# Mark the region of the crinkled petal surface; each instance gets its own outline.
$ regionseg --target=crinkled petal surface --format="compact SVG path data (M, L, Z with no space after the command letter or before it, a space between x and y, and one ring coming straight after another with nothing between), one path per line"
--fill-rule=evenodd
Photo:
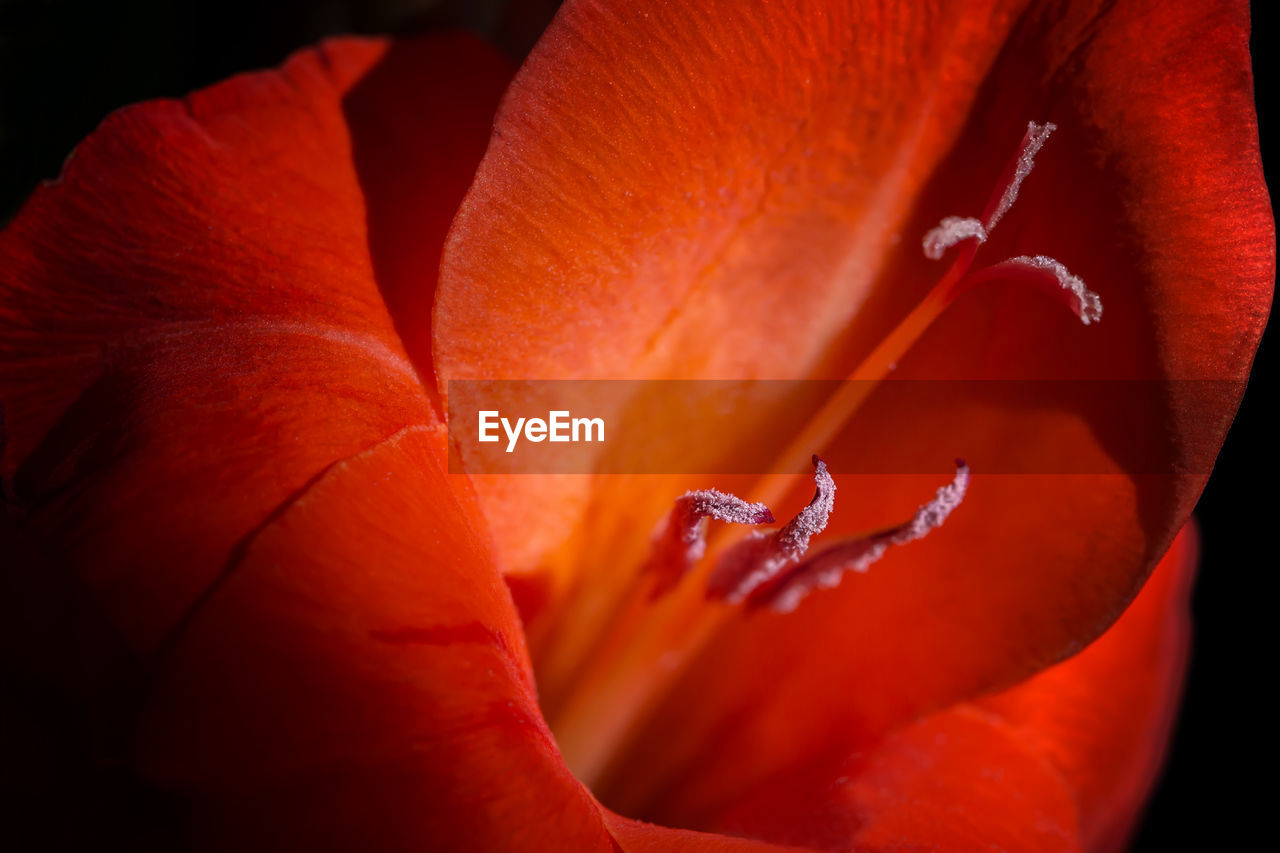
M1118 617L1188 516L1235 410L1270 304L1274 275L1274 227L1259 162L1248 52L1248 4L1120 2L643 4L568 2L507 92L494 141L449 237L434 318L439 378L793 378L844 376L920 299L942 272L920 254L920 237L944 216L979 214L1030 119L1060 126L981 258L1048 254L1064 262L1104 299L1105 320L1088 328L1042 293L989 285L964 297L904 357L893 378L933 380L1133 380L1123 407L1095 403L1035 406L994 382L985 394L942 396L926 416L887 386L872 395L823 455L836 472L890 454L947 467L962 455L975 470L971 492L944 530L805 604L795 619L760 616L723 630L616 760L612 777L597 788L608 805L690 826L797 758L873 739L899 721L1017 681L1075 652ZM656 521L679 489L643 481L593 495L568 485L559 504L534 480L496 488L477 482L508 568L555 576L553 587L590 590L625 576L596 531L613 506ZM896 524L940 483L926 476L864 476L844 482L828 536ZM539 520L554 519L555 541L535 541ZM1135 449L1151 451L1159 465L1131 467Z

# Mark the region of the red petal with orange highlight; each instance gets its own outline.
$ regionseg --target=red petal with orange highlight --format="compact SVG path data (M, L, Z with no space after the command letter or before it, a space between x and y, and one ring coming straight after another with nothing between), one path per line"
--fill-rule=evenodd
M5 766L5 790L21 789L24 829L86 848L171 849L177 841L207 850L504 848L763 851L768 845L646 825L607 813L568 772L541 717L520 625L466 480L444 473L444 430L418 377L433 370L423 337L443 232L487 140L490 112L509 71L504 63L471 39L435 38L415 42L337 41L293 57L280 71L245 75L177 102L151 102L116 113L79 148L58 183L40 190L0 239L4 473L14 519L1 516L3 661L21 675L22 694L3 708L6 736L38 736Z
M1197 552L1195 531L1189 527L1180 535L1134 603L1107 633L1077 656L1008 691L940 711L890 733L883 740L839 762L825 761L771 781L713 821L718 830L827 849L890 850L906 848L957 851L985 849L1118 851L1122 848L1160 763L1181 690L1190 633L1188 602Z
M793 621L763 616L732 626L714 641L615 760L615 777L599 786L606 804L686 825L797 758L873 738L902 720L1020 680L1072 654L1116 619L1190 513L1235 410L1269 308L1274 272L1273 220L1259 162L1247 47L1248 4L1131 3L1015 4L942 16L899 3L881 17L863 3L771 6L746 13L740 4L677 4L642 10L607 2L568 4L513 85L497 121L500 130L450 237L435 317L436 351L442 377L787 377L845 375L935 282L941 270L921 254L919 239L945 215L978 215L1030 119L1059 126L978 261L1045 255L1059 260L1103 298L1105 319L1089 326L1035 289L1011 285L969 293L922 337L892 378L933 380L1135 380L1140 391L1122 408L1103 400L1062 408L1031 406L1007 385L944 398L927 414L883 383L823 455L837 473L906 447L944 471L956 455L972 464L975 479L965 506L942 531L809 602ZM825 536L853 535L897 522L937 485L922 475L851 479ZM514 519L501 538L528 541L518 488L483 502L492 518ZM1126 472L1126 459L1154 445L1168 473ZM626 496L630 514L648 505L642 482ZM614 563L597 559L571 568L579 576Z
M419 851L425 849L565 849L589 851L675 849L694 844L713 850L768 850L768 846L636 824L607 814L566 769L538 708L518 618L488 550L487 535L473 526L480 518L464 480L446 474L443 436L432 430L415 427L333 468L248 544L233 572L177 639L159 668L155 690L144 711L137 760L147 776L187 802L192 834L202 849Z
M39 189L0 238L1 395L7 436L2 469L25 526L86 584L135 651L153 649L219 576L242 540L332 464L410 425L436 422L419 377L433 370L423 335L397 335L398 327L424 330L443 233L487 139L489 114L508 76L506 64L471 38L437 38L410 49L374 40L334 42L297 55L278 71L244 75L177 101L152 102L117 111L71 156L60 179ZM420 180L410 201L393 184L411 177ZM411 255L400 216L416 230Z
M1162 763L1179 704L1191 640L1190 595L1198 557L1198 535L1193 521L1184 528L1132 604L1112 627L1082 653L1005 692L976 700L974 705L998 717L1008 735L1044 757L1064 779L1077 804L1082 842L1088 851L1123 851Z
M885 262L885 248L909 215L916 196L956 135L984 73L999 52L1023 0L986 0L941 18L900 4L805 2L753 4L722 0L687 4L566 2L508 91L496 121L497 134L449 236L433 328L441 380L476 378L800 378L814 374L852 321L852 338L872 346L893 318L886 312L860 310ZM587 510L583 482L531 476L510 482L482 476L476 484L491 516L503 519L497 542L506 566L525 573L546 564ZM632 505L657 520L677 493L711 484L690 481L684 488ZM559 567L569 578L584 566ZM998 154L1002 164L1015 137Z
M1064 127L986 251L1002 257L1052 252L1104 296L1108 318L1090 338L1069 315L1013 288L971 298L925 337L901 368L902 377L1224 379L1227 385L1180 385L1132 419L1109 412L1026 412L1010 398L954 401L943 464L959 452L975 463L974 492L945 530L810 603L800 622L767 617L740 625L712 647L622 759L609 802L703 827L802 759L863 747L851 791L870 845L913 835L903 795L973 803L975 821L1004 807L1008 791L969 785L977 758L997 756L1025 796L1030 823L1002 828L1061 839L1075 813L1090 844L1117 839L1154 759L1150 744L1120 757L1173 682L1137 685L1119 728L1073 727L1045 697L1070 695L1091 709L1109 698L1072 664L1096 658L1102 671L1153 645L1131 638L1100 658L1086 654L1001 697L937 711L1043 668L1107 628L1187 515L1229 421L1268 307L1273 263L1270 214L1257 162L1242 9L1142 2L1074 5L1064 17L1012 0L950 17L801 3L748 18L735 3L616 10L610 2L571 3L508 96L493 149L453 231L429 347L424 324L443 229L482 147L506 66L471 43L435 42L428 52L346 41L294 59L281 73L245 76L181 102L143 105L113 116L0 238L3 477L28 529L161 678L138 743L143 768L186 798L211 843L420 849L434 843L653 849L753 845L643 825L605 813L566 770L538 710L517 620L469 488L445 476L434 376L828 376L857 361L932 282L917 239L944 212L969 212L1010 128L1044 117ZM1088 471L1131 437L1166 436L1179 470L1173 477L982 477L983 464L1066 446ZM528 480L481 495L505 554L580 510ZM847 489L829 537L898 521L935 484L908 476ZM848 453L873 453L883 441L929 444L925 420L874 397L849 428ZM627 529L647 504L639 499L596 507ZM772 838L805 814L799 807L752 826ZM433 136L432 105L452 94L448 132ZM537 566L548 548L536 541L521 567ZM1149 606L1148 627L1177 610ZM928 755L941 733L953 746Z

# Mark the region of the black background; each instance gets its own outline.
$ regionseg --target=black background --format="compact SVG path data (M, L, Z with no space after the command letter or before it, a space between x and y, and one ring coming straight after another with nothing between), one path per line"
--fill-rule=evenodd
M64 157L112 108L156 96L177 96L241 70L274 65L295 48L338 32L406 31L448 23L493 30L498 2L465 2L452 11L428 0L224 0L214 3L153 0L0 0L0 222L6 220L40 179L55 176ZM1205 545L1194 600L1196 634L1188 690L1167 770L1154 796L1134 848L1138 851L1250 849L1275 834L1269 818L1274 794L1274 716L1268 695L1277 669L1271 654L1274 621L1264 612L1275 605L1267 596L1278 562L1268 543L1276 527L1275 415L1264 404L1276 388L1275 344L1270 333L1262 343L1248 393L1197 511ZM1280 119L1275 88L1269 85L1275 60L1267 25L1255 19L1254 45L1259 115L1268 183L1274 186Z

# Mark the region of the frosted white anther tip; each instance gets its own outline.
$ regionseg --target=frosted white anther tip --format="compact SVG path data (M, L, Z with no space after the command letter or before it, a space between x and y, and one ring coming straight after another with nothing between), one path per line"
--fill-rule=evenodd
M980 244L987 240L987 231L982 222L975 218L948 216L943 219L939 225L929 231L923 238L922 245L925 256L931 260L940 260L948 249L967 239L975 239Z
M1048 256L1021 256L1009 259L1006 263L1022 264L1052 274L1060 287L1072 297L1072 308L1085 326L1101 320L1103 312L1102 302L1098 294L1090 290L1082 279L1070 272L1062 263Z

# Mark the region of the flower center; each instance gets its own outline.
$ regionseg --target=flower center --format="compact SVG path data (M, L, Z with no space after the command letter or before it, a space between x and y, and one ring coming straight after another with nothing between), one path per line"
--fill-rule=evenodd
M623 768L613 766L634 733L696 654L742 609L792 613L816 590L837 586L848 571L863 572L892 546L910 543L936 529L963 500L970 483L969 467L957 459L955 478L900 525L838 542L808 556L810 541L826 527L837 487L825 464L812 451L829 446L880 379L884 378L946 308L971 289L994 281L1041 287L1059 296L1086 326L1101 319L1101 300L1059 262L1046 256L1018 256L970 273L977 251L1011 207L1055 125L1032 123L979 218L948 216L922 238L924 254L935 261L957 248L955 260L922 301L866 357L777 456L772 474L759 478L747 499L712 489L689 492L679 497L655 536L650 555L623 587L593 644L577 642L545 650L561 673L573 673L564 688L544 696L544 708L566 761L579 779L592 788ZM770 508L794 486L793 474L807 458L812 460L815 484L813 499L780 529L744 532L743 526L772 523Z

